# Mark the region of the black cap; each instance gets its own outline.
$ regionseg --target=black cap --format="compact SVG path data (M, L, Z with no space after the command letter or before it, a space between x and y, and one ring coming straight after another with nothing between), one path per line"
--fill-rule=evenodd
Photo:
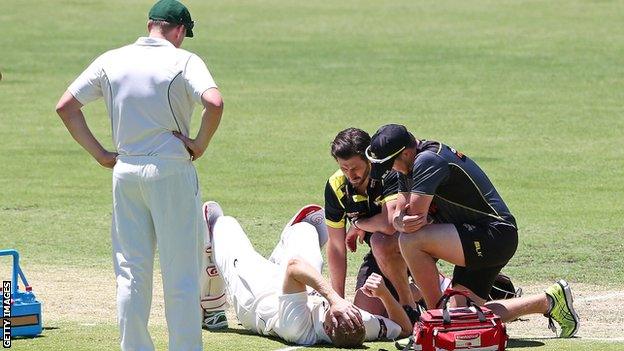
M404 150L412 143L412 136L407 130L405 126L396 124L389 124L383 126L372 136L370 145L366 150L365 154L372 165L371 178L376 179L380 179L386 172L392 168L394 161L399 155Z

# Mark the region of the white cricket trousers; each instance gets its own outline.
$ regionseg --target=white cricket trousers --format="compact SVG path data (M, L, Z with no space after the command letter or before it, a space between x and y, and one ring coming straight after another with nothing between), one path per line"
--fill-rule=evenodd
M150 351L155 349L147 328L152 298L152 283L155 249L158 248L162 275L166 318L169 332L169 351L197 351L202 350L199 284L202 244L200 191L196 171L190 160L169 159L147 156L119 156L113 171L113 197L112 240L113 258L117 287L117 308L122 351Z
M277 297L282 294L284 276L289 259L295 256L299 256L320 270L323 261L319 245L318 234L314 226L307 223L298 223L286 228L278 245L284 245L280 257L275 260L281 264L271 262L256 252L247 236L236 219L229 216L221 216L216 220L213 230L212 240L213 258L221 277L225 280L227 294L231 301L237 316L243 327L261 334L267 334L272 326L266 323L278 314L279 305Z

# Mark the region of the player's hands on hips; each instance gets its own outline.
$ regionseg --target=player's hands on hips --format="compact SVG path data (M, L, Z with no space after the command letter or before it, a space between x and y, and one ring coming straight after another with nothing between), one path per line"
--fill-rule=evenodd
M357 245L356 238L360 244L364 244L364 239L366 232L356 227L354 226L356 225L351 225L345 237L345 243L347 247L351 252L355 252L357 249Z
M331 304L328 314L329 313L331 314L332 322L335 327L341 324L347 324L351 329L355 329L355 326L362 326L363 323L360 311L353 304L342 298L339 298L338 300Z
M106 168L111 168L111 169L115 166L117 159L118 153L114 152L105 151L100 155L96 157L97 162L101 165Z
M196 160L202 156L205 151L205 147L203 147L194 139L189 138L186 136L176 131L173 131L173 135L182 141L186 147L192 158L192 160Z
M390 293L386 285L382 276L376 273L372 273L367 279L363 287L360 288L364 294L370 297L380 297Z

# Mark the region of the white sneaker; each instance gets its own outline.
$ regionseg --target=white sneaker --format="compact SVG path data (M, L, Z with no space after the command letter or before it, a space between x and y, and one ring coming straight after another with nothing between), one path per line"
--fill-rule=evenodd
M212 234L212 230L216 221L218 217L223 216L223 211L221 207L217 202L213 201L208 201L203 204L202 209L203 218L206 223L209 233Z
M291 226L296 223L305 222L310 224L315 227L319 237L319 245L322 249L328 240L328 235L327 228L325 224L325 214L324 210L321 206L313 204L309 204L301 208L291 219L286 225L282 232L282 236L287 227Z

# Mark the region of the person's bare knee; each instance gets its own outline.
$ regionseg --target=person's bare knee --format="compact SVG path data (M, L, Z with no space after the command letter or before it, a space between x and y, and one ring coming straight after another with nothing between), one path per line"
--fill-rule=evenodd
M398 238L394 236L390 236L380 233L374 233L371 237L370 243L373 254L378 260L388 257L400 256L400 251L399 247Z
M431 226L426 226L414 233L410 234L415 237L415 244L417 248L424 252L431 254L436 246L437 248L440 235L436 235L439 231L437 226L433 226L429 225Z
M399 236L398 242L401 252L412 252L416 250L422 251L425 244L425 241L423 237L419 235L421 231L414 233L401 233Z

